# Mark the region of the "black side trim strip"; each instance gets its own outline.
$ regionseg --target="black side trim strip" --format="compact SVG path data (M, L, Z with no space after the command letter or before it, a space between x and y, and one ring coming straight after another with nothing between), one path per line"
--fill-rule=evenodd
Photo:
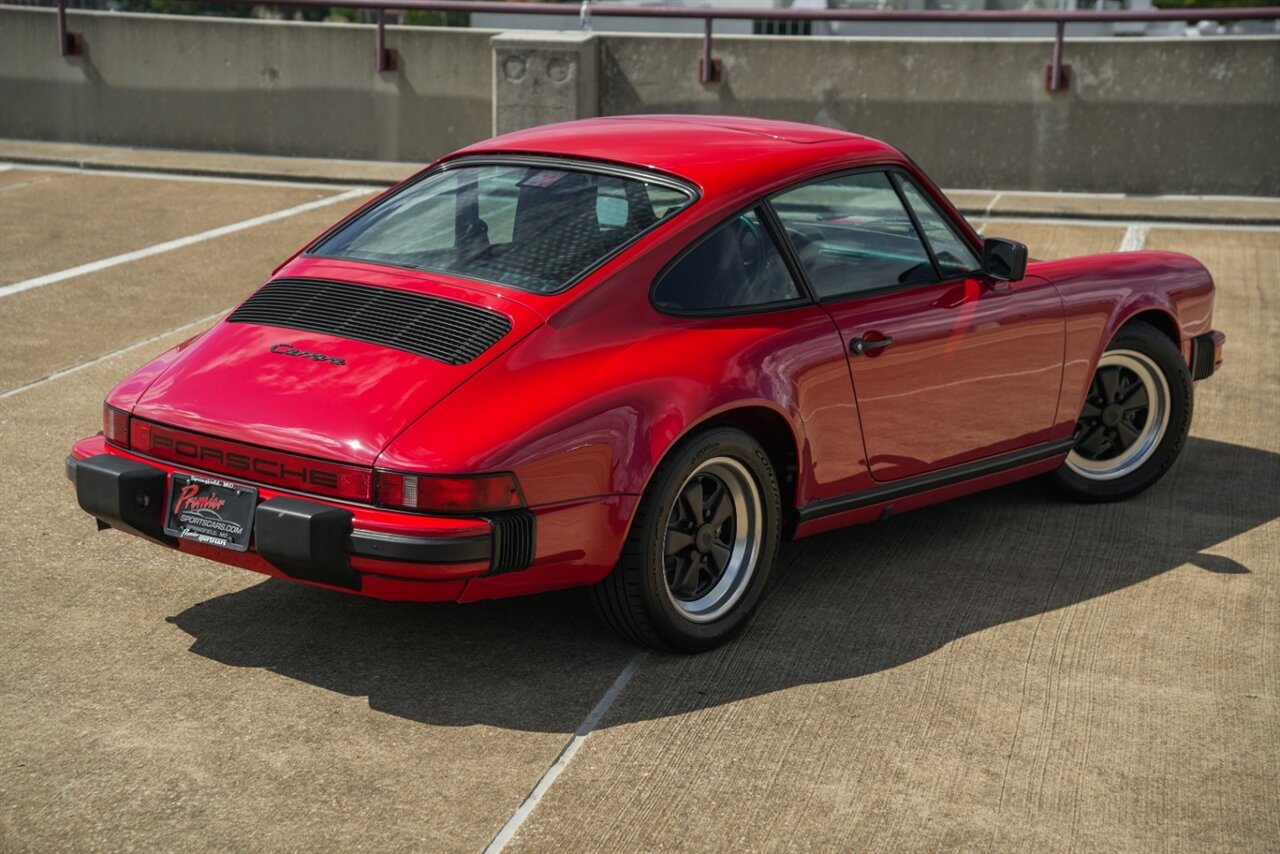
M871 489L810 503L799 508L798 515L801 523L831 515L905 497L917 493L947 486L1069 453L1074 444L1074 437L1054 441L939 471L927 473Z
M454 538L418 537L357 530L352 532L347 539L346 549L349 554L356 556L408 562L441 564L483 562L489 561L491 551L490 537L486 535Z

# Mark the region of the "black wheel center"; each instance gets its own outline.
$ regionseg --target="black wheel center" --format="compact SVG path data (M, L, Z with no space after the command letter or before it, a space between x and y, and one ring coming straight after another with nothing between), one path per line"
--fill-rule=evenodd
M715 539L715 531L710 524L704 524L697 531L694 544L696 549L703 554L710 552L713 543Z
M1121 420L1123 414L1123 410L1121 406L1117 404L1111 404L1104 409L1101 415L1101 419L1104 425L1108 427L1115 427Z

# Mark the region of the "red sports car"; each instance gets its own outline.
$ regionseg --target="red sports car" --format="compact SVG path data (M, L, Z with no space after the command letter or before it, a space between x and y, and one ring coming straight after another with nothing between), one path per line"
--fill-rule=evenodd
M1201 263L1177 253L1133 252L1028 264L1024 245L978 235L910 158L883 142L827 128L733 117L633 116L551 125L487 140L452 154L360 208L300 251L220 323L137 370L106 397L102 433L78 442L66 464L82 508L108 526L184 551L259 572L383 599L472 601L589 584L602 619L633 641L676 650L707 650L739 631L759 599L782 542L1046 473L1070 495L1092 501L1126 498L1153 485L1175 461L1189 432L1194 384L1220 366L1224 336L1211 328L1213 281Z

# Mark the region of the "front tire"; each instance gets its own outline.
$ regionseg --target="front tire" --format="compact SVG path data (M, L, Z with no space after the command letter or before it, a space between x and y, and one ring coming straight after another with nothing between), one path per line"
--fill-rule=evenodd
M706 651L724 643L742 629L762 593L779 548L781 503L776 476L766 451L752 437L736 429L723 427L700 432L674 448L658 467L640 503L619 562L610 575L592 589L595 608L605 623L631 641L657 648L688 652Z
M1075 431L1076 443L1061 468L1053 475L1060 488L1076 499L1094 502L1120 500L1137 494L1152 486L1166 473L1181 452L1189 432L1193 407L1193 386L1189 369L1176 345L1156 329L1139 321L1123 327L1100 358Z

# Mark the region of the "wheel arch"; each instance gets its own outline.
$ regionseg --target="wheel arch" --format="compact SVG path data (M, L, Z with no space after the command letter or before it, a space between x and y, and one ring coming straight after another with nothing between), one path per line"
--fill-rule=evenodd
M1182 340L1178 323L1169 311L1155 308L1146 308L1129 315L1112 334L1112 338L1122 330L1136 323L1145 323L1163 334L1177 347L1181 350Z
M649 489L654 474L664 461L681 443L705 430L723 426L739 429L759 442L769 457L778 480L783 515L782 524L784 539L789 539L795 525L797 493L802 450L804 446L803 428L798 426L780 409L766 401L743 401L713 411L690 423L667 443L662 453L651 460L641 493Z
M783 516L782 525L784 539L790 539L795 527L797 502L796 494L799 471L800 440L789 421L776 410L761 405L748 405L727 410L702 423L703 427L719 424L735 427L750 435L759 442L772 462L779 486Z

